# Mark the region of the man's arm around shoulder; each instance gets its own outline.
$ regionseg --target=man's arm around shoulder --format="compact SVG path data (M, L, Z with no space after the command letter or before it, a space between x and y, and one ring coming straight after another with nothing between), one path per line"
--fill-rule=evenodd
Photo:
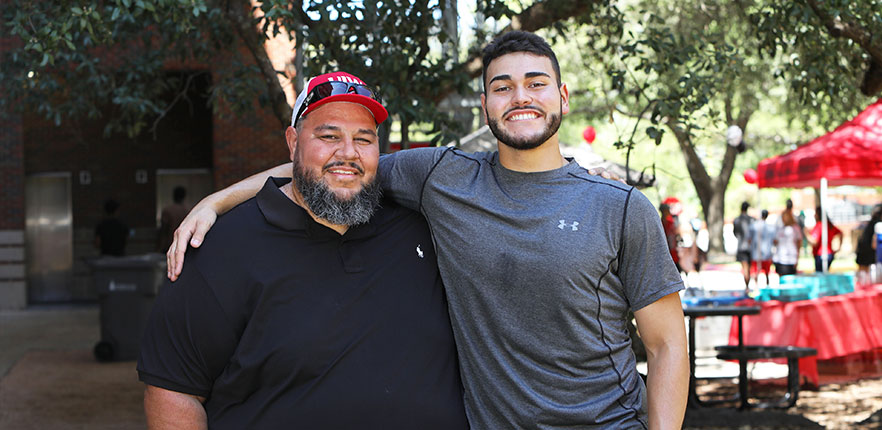
M173 391L146 384L144 395L144 406L149 430L171 430L175 429L186 430L207 430L207 416L203 404L206 398Z

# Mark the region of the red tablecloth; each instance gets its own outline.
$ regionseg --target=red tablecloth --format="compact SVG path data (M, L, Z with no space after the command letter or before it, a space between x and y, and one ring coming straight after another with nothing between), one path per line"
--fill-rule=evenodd
M815 386L819 384L817 361L870 351L882 347L882 284L860 287L852 293L809 300L790 302L768 301L761 304L761 314L743 317L744 344L749 345L786 345L817 348L817 356L800 359L800 373L806 376ZM733 320L729 340L729 345L737 345L737 321Z

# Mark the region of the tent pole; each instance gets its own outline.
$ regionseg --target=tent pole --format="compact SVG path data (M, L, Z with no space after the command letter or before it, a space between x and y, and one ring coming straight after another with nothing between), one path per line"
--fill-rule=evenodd
M827 181L826 177L822 177L820 181L820 188L821 186L820 197L821 201L820 203L822 215L821 217L822 227L821 234L822 232L821 241L821 258L822 268L824 273L828 273L828 257L829 253L828 244L828 234L827 209L826 211L827 203Z

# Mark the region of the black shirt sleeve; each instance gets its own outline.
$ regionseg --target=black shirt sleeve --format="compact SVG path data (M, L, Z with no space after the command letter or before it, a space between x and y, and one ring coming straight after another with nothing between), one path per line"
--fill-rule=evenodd
M147 384L187 394L209 397L213 384L228 364L240 338L234 331L212 289L200 272L195 261L188 261L189 265L185 267L179 280L173 284L166 280L155 303L147 326L140 342L138 366L139 379Z

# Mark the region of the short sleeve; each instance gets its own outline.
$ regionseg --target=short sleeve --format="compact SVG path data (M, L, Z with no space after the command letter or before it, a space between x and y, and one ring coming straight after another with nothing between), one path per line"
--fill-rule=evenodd
M177 282L172 283L166 280L154 305L146 329L141 338L138 365L139 379L147 384L178 392L207 397L210 393L214 382L228 364L237 344L238 340L212 290L196 266L196 262L190 261Z
M623 283L626 295L632 309L636 311L669 294L679 291L684 288L682 280L669 252L661 224L653 206L643 194L633 189L629 194L625 206L625 214L623 219L621 257L618 273Z
M418 148L400 151L381 156L379 166L379 176L384 195L401 205L413 210L419 211L420 198L424 186L434 167L446 151L452 150L452 148L434 147L430 148Z

